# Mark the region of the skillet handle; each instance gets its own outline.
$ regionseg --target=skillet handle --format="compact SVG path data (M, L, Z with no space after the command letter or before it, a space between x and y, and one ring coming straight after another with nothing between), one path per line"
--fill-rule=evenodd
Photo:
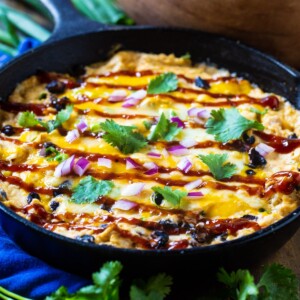
M92 21L88 19L75 9L70 0L40 0L43 4L48 10L54 22L54 28L53 32L51 36L45 43L49 43L69 37L80 34L97 31L103 29L107 27L107 25L98 22Z

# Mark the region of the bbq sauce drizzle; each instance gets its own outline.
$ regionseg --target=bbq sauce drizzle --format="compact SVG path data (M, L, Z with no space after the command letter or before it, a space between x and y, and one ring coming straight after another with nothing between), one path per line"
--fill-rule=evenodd
M192 228L200 222L204 224L204 230L209 239L225 233L235 235L239 229L250 228L258 231L260 227L256 222L243 219L226 219L214 220L206 219L189 211L171 210L172 214L176 213L183 218L188 215L193 217L194 221L185 227L179 226L167 227L155 222L149 222L136 219L116 218L111 215L105 216L99 216L90 221L103 222L116 225L115 230L122 236L130 239L142 248L149 249L156 247L149 239L134 235L128 231L120 229L117 225L119 221L153 230L163 230L169 234L190 233ZM24 214L33 222L50 230L54 230L58 226L79 231L86 229L89 224L79 225L71 221L76 215L68 214L61 216L48 213L42 205L33 204L21 208L11 207L14 211ZM278 108L279 102L275 95L257 99L243 94L239 95L217 94L202 90L187 88L178 88L177 91L183 94L187 92L198 95L206 95L213 99L226 99L213 102L207 102L199 101L199 104L206 106L235 106L246 103L258 104L262 106L268 106L274 109ZM206 182L205 185L218 189L228 189L234 191L245 189L249 195L257 195L264 196L264 190L265 180L246 177L237 175L223 181L228 182L243 182L259 185L254 187L243 185L235 186L220 182ZM48 105L38 103L34 104L1 102L0 107L7 112L14 113L25 111L31 111L40 116L53 113L53 109ZM288 153L300 146L300 140L289 140L259 132L254 133L266 142L280 153ZM149 178L136 174L122 174L107 173L97 177L96 173L90 172L94 177L104 179L120 179L125 178L130 179L154 180L165 185L176 186L184 186L188 181L157 178ZM51 196L54 188L38 187L26 183L16 176L5 176L0 172L0 180L16 185L29 192L35 192ZM294 187L298 173L287 172L279 175L274 174L274 178L279 177L291 178L286 185L276 183L269 185L266 194L280 191L288 194ZM129 90L136 90L146 86L134 86L100 83L86 83L80 84L68 79L62 79L69 89L84 86L104 86L114 88L125 88ZM84 110L76 109L78 114L94 114L106 118L120 118L125 119L150 118L146 115L134 114L112 114L91 110ZM88 153L71 149L60 149L67 154L79 156L86 156L89 160L94 161L101 157L106 157L125 164L125 158L104 154ZM15 172L48 170L54 168L51 166L42 168L34 165L0 163L1 170L9 170ZM138 77L158 74L151 71L135 72L122 71L108 73L97 77L112 77L121 75ZM215 147L232 150L232 145L221 144L214 141L208 141L197 144L194 148L202 148ZM135 209L139 211L150 211L161 215L169 211L156 207L139 204ZM182 249L188 247L189 243L186 239L176 243L169 243L165 244L165 249ZM182 98L171 95L158 95L179 103L193 103L195 99ZM239 81L234 77L230 76L205 80L209 83L220 81ZM210 172L196 171L189 171L185 176L200 176L210 175ZM46 83L58 78L53 75L40 75L41 81ZM12 142L16 144L24 144L17 139L8 138L0 134L0 139ZM86 98L72 101L74 104L92 101L96 103L97 99ZM159 173L169 173L178 169L165 168L160 166ZM194 80L183 75L177 75L190 84ZM99 203L108 202L111 206L114 200L110 199L101 199ZM103 231L105 229L92 227L95 234ZM27 143L37 149L41 147L38 143ZM84 136L95 138L95 134L87 132ZM40 126L28 130L45 131ZM16 133L20 133L25 130L15 127ZM102 99L101 104L106 103L107 99ZM30 213L32 208L36 213ZM82 79L87 80L88 76ZM91 216L86 216L89 220Z

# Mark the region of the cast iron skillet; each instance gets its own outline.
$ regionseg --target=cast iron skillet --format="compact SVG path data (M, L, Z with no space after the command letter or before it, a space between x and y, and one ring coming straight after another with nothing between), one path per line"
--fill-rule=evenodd
M287 98L295 107L300 108L300 77L296 71L272 58L254 49L245 46L237 42L218 36L193 30L146 27L142 26L130 27L109 27L89 21L76 13L67 0L43 0L51 13L56 24L53 36L42 46L16 59L0 71L0 89L3 102L17 84L40 69L48 71L72 72L75 65L84 65L106 59L108 54L115 45L121 45L123 49L157 53L173 53L180 55L189 52L195 62L212 61L220 67L224 67L256 83L268 91L279 94ZM296 232L300 224L300 208L273 225L252 234L233 241L211 246L177 251L155 250L149 250L145 251L113 248L108 246L90 245L52 233L20 217L4 205L0 203L0 223L9 236L28 252L56 266L75 273L88 274L97 269L106 260L119 260L128 265L127 270L134 272L159 270L168 271L184 269L191 270L195 269L202 270L218 265L237 265L242 266L266 256L280 247Z

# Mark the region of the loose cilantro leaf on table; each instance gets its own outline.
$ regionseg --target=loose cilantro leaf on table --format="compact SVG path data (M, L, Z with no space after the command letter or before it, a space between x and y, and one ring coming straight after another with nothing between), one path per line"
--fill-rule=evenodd
M79 184L74 188L74 192L71 198L71 201L78 204L92 203L96 201L100 196L104 196L110 193L114 185L113 182L106 180L97 180L93 177L92 176L88 176L81 180L80 180Z
M90 285L82 288L75 293L74 294L70 294L65 287L61 287L55 292L50 296L46 297L46 300L90 300L94 299L109 300L119 300L119 290L121 282L119 278L119 275L122 269L122 264L117 261L113 262L108 262L103 265L99 272L94 273L92 277L93 281L93 285Z
M258 287L261 291L259 295L259 300L277 300L282 299L295 300L299 300L299 294L298 290L299 286L299 281L294 273L289 269L281 265L277 264L272 264L265 269L258 284Z
M69 105L64 109L60 111L59 111L54 120L50 120L46 122L39 120L33 112L29 112L27 111L20 114L18 119L18 123L20 126L29 128L38 125L40 125L47 129L48 132L51 132L59 127L66 121L70 118L73 109L73 105Z
M206 164L209 168L214 177L218 180L224 179L225 178L229 178L235 173L237 168L235 164L229 163L225 163L229 155L225 154L215 154L201 155L201 153L198 157L202 160L202 162Z
M168 141L172 141L177 134L182 130L178 125L176 122L170 122L166 117L164 113L162 113L157 124L152 126L148 138L151 141L164 140Z
M146 138L138 132L136 132L136 126L123 126L118 124L112 120L107 120L103 123L100 123L101 129L105 131L103 138L105 141L113 146L116 146L122 153L126 154L130 154L138 151L147 145Z
M155 78L150 81L147 91L148 94L158 94L167 93L176 90L178 86L178 79L175 73L168 72L155 77Z
M226 109L222 108L218 110L212 110L211 115L206 124L206 130L208 134L213 134L216 140L224 143L240 138L244 132L252 128L259 130L263 130L264 126L260 123L256 121L249 120L242 116L236 108Z
M187 192L179 190L172 190L170 187L166 186L163 188L159 186L154 186L156 187L152 187L152 190L157 193L161 194L166 201L175 206L179 206L182 198L187 196Z
M163 273L162 273L152 277L146 282L141 280L135 284L132 285L130 291L130 300L162 300L169 294L171 290L170 287L172 284L172 277L169 276Z
M250 273L248 270L239 270L235 272L227 273L223 268L218 272L217 276L218 280L226 285L228 289L230 299L242 300L246 300L249 299L249 296L254 296L258 295L258 289L256 285L255 286L254 278Z

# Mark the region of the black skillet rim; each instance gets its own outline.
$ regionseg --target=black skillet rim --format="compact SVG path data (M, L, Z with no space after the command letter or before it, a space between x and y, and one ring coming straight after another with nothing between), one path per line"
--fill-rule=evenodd
M140 249L120 248L108 245L94 244L89 244L49 231L22 217L0 202L0 209L16 221L40 233L63 242L77 245L81 247L93 250L107 250L111 253L122 254L139 255L150 256L154 254L164 256L175 256L187 254L191 254L212 251L214 252L220 250L248 243L275 233L282 228L295 221L300 217L300 207L299 207L283 218L276 222L251 234L217 244L186 249L173 249L175 250L160 249L148 250ZM119 26L115 27L103 27L96 31L85 33L44 44L18 57L6 65L0 72L0 76L8 69L23 60L39 51L43 51L47 47L52 46L76 37L76 38L88 34L94 34L97 32L110 31L143 30L165 30L194 32L200 34L210 36L221 40L259 56L287 72L296 79L299 79L299 72L281 62L272 56L264 53L243 43L217 34L209 33L193 29L146 26L140 26L128 27Z

